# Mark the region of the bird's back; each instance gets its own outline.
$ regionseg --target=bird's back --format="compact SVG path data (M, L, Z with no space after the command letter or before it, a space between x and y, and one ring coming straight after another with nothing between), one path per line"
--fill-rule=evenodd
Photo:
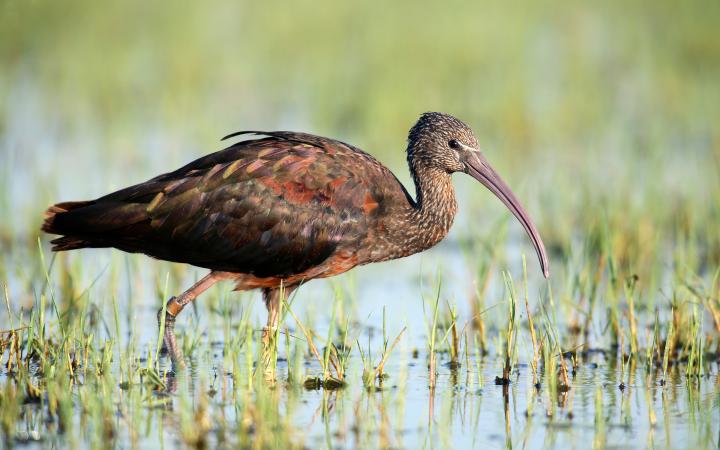
M161 259L191 264L216 270L251 274L257 277L287 277L331 262L336 255L351 256L374 234L381 231L384 217L410 204L412 200L396 177L372 156L342 142L308 134L285 132L267 132L265 138L241 142L223 150L203 157L177 170L91 201L61 203L49 208L43 231L65 235L53 241L54 249L59 251L87 247L113 247L130 252L140 252ZM351 265L367 262L355 258Z

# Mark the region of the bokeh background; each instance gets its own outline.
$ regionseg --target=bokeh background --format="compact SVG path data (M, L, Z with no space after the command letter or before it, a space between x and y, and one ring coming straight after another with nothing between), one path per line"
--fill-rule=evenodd
M5 197L67 194L83 197L145 177L221 147L217 138L237 129L298 129L334 136L356 143L403 173L403 151L407 130L422 111L437 110L455 114L472 125L491 158L515 184L522 183L530 193L552 199L556 188L579 191L583 180L591 177L604 183L590 195L613 197L624 193L614 189L625 176L633 178L638 189L662 189L669 200L690 190L673 169L649 177L649 169L682 167L689 174L717 184L718 120L720 116L720 38L717 27L720 5L714 1L613 1L598 3L541 1L514 5L503 1L420 3L408 1L382 2L162 2L6 1L0 5L0 128ZM89 185L77 191L68 181L81 175ZM17 183L22 193L13 188L19 175L32 177L31 183ZM37 212L38 205L22 203L22 213Z
M707 193L717 191L720 108L720 43L717 33L720 5L714 1L612 1L599 3L538 1L514 5L499 1L419 4L415 2L166 2L10 1L0 4L0 148L2 164L2 233L4 238L35 233L26 217L36 216L50 199L87 198L171 169L199 155L222 148L217 138L237 129L294 129L332 136L350 141L378 156L407 181L403 152L407 130L421 112L436 110L455 114L472 125L491 159L528 200L550 238L586 219L575 217L578 210L610 208L629 214L653 210L653 215L708 214L682 204L717 212Z
M720 179L720 35L720 2L708 1L530 2L516 5L504 1L420 3L407 1L381 2L161 2L7 1L0 3L0 236L4 250L3 277L11 278L23 269L9 260L16 242L35 249L43 208L55 201L90 198L175 168L203 154L223 148L218 138L238 129L292 129L335 137L359 145L390 166L409 187L404 155L406 132L421 112L434 110L452 113L472 125L489 158L527 204L552 252L555 268L575 264L574 257L608 240L622 273L655 274L660 281L677 259L696 273L711 273L720 260ZM457 176L462 211L456 229L448 241L489 237L499 217L508 217L501 205L472 181ZM516 237L507 265L518 265L517 249L533 254L515 223L509 234Z
M117 446L158 449L179 439L173 416L184 413L188 430L197 431L188 395L209 408L212 425L225 424L241 438L309 436L295 441L307 446L382 446L384 435L374 427L392 422L398 448L491 446L580 447L607 434L608 446L717 447L717 364L710 354L706 378L691 378L690 364L678 363L665 388L646 376L660 335L684 343L678 357L719 348L720 308L717 297L720 261L720 6L719 0L477 1L178 1L0 0L0 298L0 334L20 323L43 323L44 350L78 345L59 336L65 326L79 340L119 353L100 389L92 382L68 389L66 368L36 383L66 394L67 415L80 433L58 431L42 414L45 403L27 404L24 393L3 404L17 383L8 370L0 379L0 421L20 439L38 440L37 446L94 438L99 448L111 442L99 424L117 422ZM256 406L249 401L239 409L224 400L238 388L227 371L254 355L237 340L261 329L265 315L258 293L233 294L228 283L213 288L178 321L178 331L194 362L189 378L198 389L178 389L166 409L155 407L156 388L121 389L112 376L136 381L157 345L156 310L170 294L184 290L205 271L107 250L86 250L50 256L48 238L38 232L46 206L59 201L90 199L168 171L225 146L220 137L241 129L306 131L351 142L380 158L413 193L404 153L408 129L425 110L455 114L472 126L487 156L529 210L551 254L551 280L544 281L525 232L496 198L467 176L455 176L461 210L449 237L436 248L408 259L359 268L332 280L314 282L300 289L293 309L317 336L329 336L333 316L352 318L352 334L377 353L383 338L408 330L386 369L401 389L378 392L362 389L358 352L352 353L348 389L338 392L336 412L315 420L333 393L284 387L257 423L258 435L246 431L246 414ZM425 363L431 304L441 304L441 323L486 324L488 356L456 372L441 360L436 413ZM532 310L548 352L589 350L568 395L558 395L551 380L536 391L528 366L533 354L525 313ZM505 331L518 315L517 373L508 391L492 384L502 371ZM515 309L506 277L529 297L530 307ZM293 339L294 361L303 356L303 340ZM470 401L474 426L456 401ZM318 366L305 359L304 375L317 376ZM647 370L634 370L638 354L646 353ZM204 394L207 385L223 393L211 401ZM357 409L378 400L389 409ZM524 282L521 254L527 254L528 280ZM479 383L457 380L457 373L472 375ZM626 374L626 352L636 358Z

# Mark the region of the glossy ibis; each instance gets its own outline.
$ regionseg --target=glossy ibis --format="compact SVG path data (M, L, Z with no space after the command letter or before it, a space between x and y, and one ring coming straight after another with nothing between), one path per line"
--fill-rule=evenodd
M408 133L407 159L417 195L413 198L388 168L370 155L346 143L309 134L283 131L268 132L246 131L231 134L224 139L247 134L257 136L196 160L181 168L94 200L59 203L48 208L42 231L63 236L52 241L54 251L108 247L210 269L210 273L166 305L165 345L175 361L182 359L173 331L175 318L187 304L219 280L233 280L236 290L261 289L268 312L267 330L275 328L282 284L286 296L304 281L340 274L360 265L403 257L431 248L446 236L458 209L450 175L456 172L465 172L481 182L505 204L525 228L537 252L544 277L549 276L548 259L538 231L514 194L487 162L470 127L450 114L424 113Z

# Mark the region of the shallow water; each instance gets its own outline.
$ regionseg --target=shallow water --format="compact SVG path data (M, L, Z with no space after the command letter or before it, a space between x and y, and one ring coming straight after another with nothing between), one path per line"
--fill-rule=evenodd
M282 338L276 383L270 393L248 395L244 380L233 377L247 368L244 354L236 360L224 356L224 326L238 323L241 309L253 308L252 319L259 331L264 313L257 295L229 293L230 286L219 287L198 301L196 313L188 309L178 320L178 332L201 332L199 347L193 352L188 369L168 378L168 392L151 395L139 412L145 429L127 429L131 390L116 389L116 447L161 448L182 443L179 412L207 397L207 416L213 421L206 439L209 446L230 447L238 443L244 421L241 413L246 402L259 402L275 416L285 418L296 442L312 448L590 448L706 448L718 445L720 380L717 363L707 364L705 377L687 379L683 366L673 370L663 386L657 371L629 365L623 370L616 355L593 347L581 359L568 392L551 394L541 366L540 389L536 389L529 364L530 338L524 326L519 333L519 362L508 386L495 385L494 378L502 373L502 360L497 355L499 339L493 321L489 321L490 352L478 361L473 353L460 356L461 368L450 369L447 352L439 355L437 386L432 390L428 388L427 337L423 323L431 313L423 310L422 294L432 296L431 273L411 274L427 261L417 257L383 266L365 268L338 280L339 286L356 286L356 299L344 303L345 313L355 320L348 333L366 350L370 348L376 363L382 344L382 316L385 307L388 338L393 339L405 325L409 328L387 363L385 372L389 375L377 390L367 391L361 381L362 364L356 347L350 355L346 387L335 391L311 390L286 382L288 365ZM157 338L154 318L159 299L137 291L131 308L123 298L121 345L136 345L135 355L152 353ZM29 449L68 444L69 437L60 433L44 405L28 404L17 424L15 442ZM316 281L303 287L293 302L294 312L320 336L325 336L332 311L330 282ZM108 322L112 316L106 273L88 291ZM84 430L76 439L82 449L91 446L81 403L76 404L76 430ZM461 277L446 277L443 290L448 298L468 288ZM438 264L458 258L449 244L431 254ZM306 355L301 366L305 375L316 376L322 372L317 362ZM459 295L452 300L458 307L459 327L470 314L465 300ZM108 252L84 252L76 257L111 261L119 256ZM167 266L162 263L139 263L148 278ZM294 342L305 340L290 316L285 321ZM226 305L236 308L233 314L222 316L212 310ZM79 382L74 388L79 399L82 390L94 389ZM502 317L506 309L501 303L490 311ZM84 283L91 284L97 275L88 269ZM0 386L14 381L1 371ZM191 269L184 278L194 279L197 275ZM169 370L169 362L163 357L162 366ZM105 264L92 264L100 272ZM602 344L602 335L592 340Z
M536 390L529 369L523 366L513 376L509 387L493 385L492 379L502 371L501 364L488 357L480 365L485 384L481 389L477 384L474 358L470 358L471 368L454 371L441 367L435 391L427 388L428 376L424 360L400 352L386 369L391 376L385 380L379 392L367 392L358 381L343 389L334 391L287 388L281 380L273 395L277 414L283 416L291 409L288 420L297 430L297 441L314 448L547 448L609 448L713 448L718 438L718 385L717 366L707 378L689 383L676 376L661 387L657 378L638 371L625 378L625 390L619 389L620 371L599 361L597 367L587 361L572 380L572 389L552 400L544 389ZM173 392L167 400L164 393L161 408L149 407L141 413L148 428L133 431L139 434L131 439L120 415L117 424L119 432L116 443L118 448L128 447L133 440L143 448L159 448L182 441L175 411L179 406L177 390L187 389L196 396L201 391L217 391L210 400L209 413L212 418L222 417L226 425L212 427L207 439L211 446L232 444L242 419L236 415L232 374L222 375L224 368L218 358L192 368L191 373L177 375ZM63 446L66 438L57 434L57 429L38 420L31 425L18 423L16 442L38 449L54 442ZM598 427L597 391L603 396L599 412L602 428ZM40 408L31 405L26 407L26 415ZM220 379L207 380L215 372ZM279 369L281 375L285 367L281 362ZM74 438L83 442L83 434ZM122 393L117 402L122 405Z
M707 186L684 181L705 179L710 162L704 140L684 153L666 152L660 168L610 138L625 135L624 121L619 130L607 130L608 149L583 156L581 167L571 165L575 145L512 165L512 158L503 161L519 188L543 233L555 231L555 242L576 253L553 256L552 286L558 299L552 304L526 237L513 220L499 240L497 261L485 249L497 238L493 232L508 215L490 194L458 176L460 212L450 235L441 245L421 255L359 269L333 280L313 281L299 290L292 309L319 336L327 336L336 289L344 294L340 316L354 321L349 335L371 350L376 365L382 344L383 312L390 340L407 325L407 331L387 363L382 389L367 392L362 383L362 364L354 339L344 390L305 390L300 383L287 383L288 357L281 342L276 385L268 391L246 387L246 351L235 358L223 355L245 310L258 335L266 316L257 293L232 293L228 284L212 289L178 319L179 334L199 338L189 369L165 380L169 389L156 392L139 385L120 388L121 361L115 353L111 367L114 440L98 441L90 400L98 395L94 384L78 379L72 388L72 432L64 432L48 403L23 402L9 442L23 448L100 447L111 444L118 448L166 448L187 443L183 421L191 420L190 430L209 420L208 447L252 446L259 418L279 417L284 426L263 433L289 434L292 442L310 448L717 448L720 444L720 377L717 361L706 361L702 378L686 377L684 364L672 366L664 385L656 369L649 371L641 364L623 367L609 337L606 307L614 308L623 327L628 327L626 299L599 298L587 339L569 332L589 307L572 284L596 262L582 252L592 230L577 217L594 213L594 207L579 207L582 189L608 197L610 215L628 206L613 196L623 197L631 184L639 198L630 217L661 223L655 228L646 224L646 247L638 246L637 254L668 253L650 260L653 274L637 299L640 353L651 343L654 308L658 308L662 335L666 336L670 301L686 280L674 278L672 259L693 266L697 260L672 240L673 227L650 214L655 209L672 216L665 190L675 189L675 199L703 201ZM67 119L78 128L66 130L65 109L54 110L44 103L45 91L34 85L32 77L22 77L3 106L7 120L0 136L3 225L0 240L0 273L8 285L8 301L15 315L27 321L30 309L38 310L41 294L50 295L33 237L45 206L51 202L92 197L171 169L221 145L170 125L165 131L158 124L137 130L105 144L112 127L87 119ZM72 294L89 300L100 319L92 328L98 343L115 341L132 355L131 367L142 367L157 342L155 313L166 297L187 287L204 272L107 250L86 250L55 258L50 276L55 290L72 281ZM530 308L539 318L540 302L556 320L563 349L598 350L582 355L568 393L554 393L541 367L539 391L530 369L531 342L523 306L519 308L518 364L509 386L495 386L494 379L502 373L502 333L508 317L507 296L500 273L506 268L522 290L521 253L528 254ZM491 280L484 296L489 353L477 361L473 349L456 370L447 366L448 353L441 353L436 388L428 388L426 325L439 284L443 318L447 303L457 308L458 325L462 330L474 314L471 304L483 273L478 264L489 261ZM300 379L321 374L316 360L303 354ZM292 354L306 345L293 319L284 321L292 336ZM717 344L709 314L700 313L700 335ZM6 354L0 356L0 387L1 391L17 382L4 366ZM638 174L663 181L659 203L652 184L636 186ZM617 193L606 185L605 174L596 167L616 167ZM45 311L50 335L57 341L59 330L49 303ZM120 333L113 331L113 297L119 303ZM12 322L2 308L0 330L7 330ZM637 260L629 263L620 277L633 276ZM626 243L636 235L619 231L615 238ZM667 238L667 245L650 246L656 235ZM713 275L713 267L703 269L703 282ZM399 164L401 179L408 180L404 166ZM42 137L32 132L42 122ZM47 263L52 259L42 238ZM60 311L70 305L61 298ZM170 370L165 357L160 367ZM627 153L638 160L627 163ZM288 123L278 119L277 129Z
M115 446L119 448L166 448L175 444L186 445L179 416L208 400L206 415L213 422L207 435L208 447L231 447L253 437L244 414L261 404L265 414L283 418L294 443L313 448L706 448L718 446L720 429L720 378L716 361L706 364L705 377L687 379L684 364L671 371L666 384L662 386L656 369L648 373L644 366L621 368L617 354L611 353L602 298L587 339L569 334L573 305L548 304L547 286L540 276L532 250L518 225L510 222L508 244L501 251L508 256L500 267L508 267L517 280L521 278L520 254L528 253L530 306L537 316L541 298L552 317L556 315L564 348L605 349L582 356L568 393L551 393L541 366L540 389L535 388L530 364L532 351L524 307L519 307L518 365L508 386L495 386L494 379L502 373L501 333L508 316L506 293L497 268L484 295L489 352L477 362L471 341L469 356L461 355L461 368L454 370L447 365L448 353L441 353L435 390L428 388L426 325L431 316L431 306L440 283L442 315L448 303L457 309L458 325L462 330L473 315L471 306L480 274L476 273L475 246L459 240L474 235L481 244L488 232L474 223L472 207L462 209L452 234L435 249L401 260L360 268L332 280L314 280L301 288L293 302L293 310L317 335L326 337L337 289L345 299L340 315L354 321L349 335L357 339L364 350L371 349L375 365L382 345L383 310L391 340L407 325L408 329L386 365L387 378L379 391L367 392L362 383L362 364L355 346L349 360L346 388L334 391L310 390L287 383L287 354L281 341L277 383L269 395L247 394L246 380L233 377L247 368L244 354L233 361L222 354L227 345L226 327L237 326L246 310L258 334L266 316L258 293L231 293L231 286L224 283L210 290L178 319L178 333L201 337L188 370L168 379L169 392L152 394L138 410L132 392L115 387ZM179 292L205 273L201 270L159 262L110 250L85 250L53 259L44 247L55 290L68 281L71 272L75 295L87 295L104 323L96 328L100 342L114 340L112 299L119 301L121 348L129 348L141 367L157 342L155 312L167 296ZM78 445L81 449L95 446L82 401L83 395L92 395L93 385L76 384L74 390L77 437L64 435L44 404L25 404L16 424L14 442L29 449ZM2 257L9 272L8 289L12 309L27 320L29 310L39 304L40 292L47 292L36 249L15 244ZM651 341L646 327L655 319L647 307L639 316L641 349ZM305 355L301 377L318 375L322 372L316 360ZM284 322L299 347L304 348L304 339L290 316ZM487 193L481 199L489 215L505 214ZM461 185L460 204L475 204L477 193ZM564 267L551 281L557 291L563 290ZM0 388L15 382L0 368ZM9 329L8 316L1 314L0 329ZM143 427L128 426L139 414ZM20 191L29 180L20 178L16 184ZM117 378L119 361L115 356L112 367ZM663 321L669 319L669 311L660 309ZM231 313L222 315L217 310L230 307ZM164 298L166 275L170 281ZM171 368L163 358L162 368ZM45 315L54 317L49 306Z

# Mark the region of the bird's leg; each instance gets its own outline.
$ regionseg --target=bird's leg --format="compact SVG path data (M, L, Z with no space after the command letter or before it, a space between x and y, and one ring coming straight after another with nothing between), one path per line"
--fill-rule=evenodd
M195 299L199 295L217 282L227 277L218 272L211 272L196 283L192 287L176 297L169 298L165 308L165 317L163 341L165 347L171 357L173 363L173 367L178 367L182 368L184 364L183 354L181 349L178 345L174 331L175 321L178 314L182 311L184 307ZM159 328L162 324L162 317L163 309L158 310L158 322Z
M263 345L263 351L264 371L267 379L274 379L277 356L277 349L278 343L276 340L276 331L278 326L280 311L280 303L288 297L295 287L283 287L281 288L267 288L263 289L263 296L268 312L267 324L263 331L263 335L262 339Z
M276 324L278 321L278 315L280 296L278 289L263 289L263 297L267 310L267 322L266 326L263 330L263 342L265 345L269 344L270 336L274 335Z
M279 319L280 303L282 300L286 300L295 288L293 287L284 286L281 288L266 288L262 290L263 294L263 299L266 305L268 312L267 324L263 332L263 341L267 344L269 335L274 335L277 328Z

